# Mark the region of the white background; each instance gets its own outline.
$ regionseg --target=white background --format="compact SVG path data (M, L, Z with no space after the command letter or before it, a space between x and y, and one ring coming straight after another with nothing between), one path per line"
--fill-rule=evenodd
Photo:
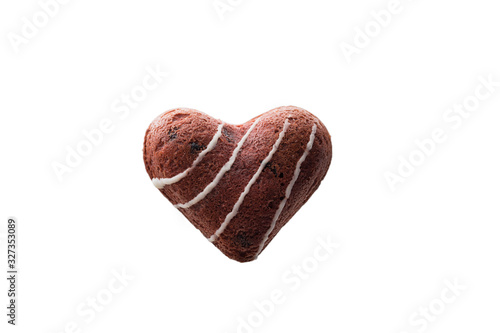
M61 333L75 321L78 329L65 332L236 332L241 318L262 318L253 302L269 299L272 290L281 290L286 298L271 314L245 332L418 332L498 332L500 328L499 201L500 87L455 130L442 118L448 108L474 94L481 75L500 82L499 5L491 0L459 1L401 0L401 11L348 62L341 50L341 42L352 44L357 32L374 19L369 13L387 8L389 1L361 1L233 0L233 10L220 17L211 0L177 1L69 1L16 52L8 36L22 33L23 17L31 19L41 8L37 0L3 1L0 7L0 55L1 233L5 236L8 215L19 218L19 290L18 327L6 325L7 281L0 282L1 332ZM228 259L215 248L153 187L142 164L142 139L149 123L165 110L180 106L195 108L231 123L240 123L280 105L297 105L314 113L327 125L333 139L334 161L321 187L255 262L241 264ZM400 156L407 158L416 148L415 140L428 139L436 126L445 130L448 138L392 192L383 174L397 171ZM65 161L67 145L73 148L85 138L81 131L95 129L104 118L113 120L114 130L60 182L51 164ZM170 72L168 78L122 120L111 108L115 100L142 82L148 66ZM342 245L303 280L297 290L285 278L292 266L310 262L319 237L336 239ZM116 269L134 277L92 320L76 313L91 297L103 297ZM448 278L468 287L425 327L408 321L420 307L438 306ZM0 238L2 270L5 266L5 239Z

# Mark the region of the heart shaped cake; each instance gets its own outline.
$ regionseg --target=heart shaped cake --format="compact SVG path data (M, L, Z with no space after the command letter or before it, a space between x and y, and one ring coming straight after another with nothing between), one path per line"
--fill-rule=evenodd
M153 183L161 192L205 237L230 258L242 262L253 261L316 190L325 176L331 163L332 149L330 136L324 124L316 117L304 109L289 106L276 108L240 125L230 125L196 110L181 108L167 111L155 119L150 125L145 136L143 156L147 172Z

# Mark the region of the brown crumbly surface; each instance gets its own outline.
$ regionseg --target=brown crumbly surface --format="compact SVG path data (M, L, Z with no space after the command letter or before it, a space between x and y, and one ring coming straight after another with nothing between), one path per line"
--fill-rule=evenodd
M282 130L287 118L290 125L277 150L249 191L237 213L220 236L213 243L229 258L242 262L254 260L258 254L259 247L270 227L274 216L285 196L286 189L293 178L297 163L304 153L314 124L318 127L312 148L301 166L301 171L274 229L265 244L264 249L279 231L311 196L318 187L325 176L331 163L332 151L331 138L325 126L317 117L305 110L297 107L289 106L274 109L241 125L224 124L222 135L215 146L187 176L175 184L167 185L159 191L173 204L186 203L195 197L211 183L223 166L230 158L238 143L249 129L256 119L261 118L245 142L230 170L226 172L215 188L201 201L186 209L178 208L207 238L213 235L231 211L244 189L272 148ZM214 136L221 121L193 109L175 109L164 113L152 122L146 133L143 152L145 165L150 178L170 178L190 168L200 152L205 149Z

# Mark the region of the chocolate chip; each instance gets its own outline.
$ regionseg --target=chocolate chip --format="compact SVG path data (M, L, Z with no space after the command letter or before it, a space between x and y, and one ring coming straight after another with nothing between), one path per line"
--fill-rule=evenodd
M170 129L169 128L168 135L170 139L170 141L173 140L177 138L177 132L178 128L176 127L174 127Z
M232 133L229 132L227 128L224 127L222 131L223 134L230 143L234 142Z
M206 149L206 146L202 145L199 144L195 142L191 142L190 144L189 142L191 149L191 153L196 153L205 149Z
M235 243L244 248L248 248L250 246L250 242L249 244L248 239L246 233L242 232L240 232L236 234L235 239L234 238Z
M265 166L264 170L265 169L269 169L275 176L279 176L278 175L277 171L276 166L273 165L272 162L268 162Z

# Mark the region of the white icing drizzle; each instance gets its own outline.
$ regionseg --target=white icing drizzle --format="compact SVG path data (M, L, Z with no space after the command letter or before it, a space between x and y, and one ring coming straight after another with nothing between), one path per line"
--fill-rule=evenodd
M218 140L221 136L224 123L223 123L218 126L217 131L210 142L205 149L201 152L193 163L191 167L173 177L169 178L160 178L162 179L156 178L152 179L153 184L159 189L163 189L167 185L171 185L179 181L188 175L189 172L199 164L206 154L213 150L217 144Z
M317 129L317 125L314 124L311 132L309 141L304 152L302 156L297 163L293 178L287 187L286 192L286 196L281 202L278 209L275 214L270 227L266 233L260 245L257 253L255 258L257 258L263 249L270 235L274 229L276 225L277 221L283 210L291 194L293 188L300 174L301 170L301 166L304 161L312 148L314 142Z
M260 166L256 173L253 176L246 186L244 190L240 195L239 199L233 207L232 211L227 215L224 221L216 232L208 240L213 243L222 233L230 222L238 213L238 211L246 196L249 192L252 186L256 181L262 172L268 162L270 161L277 150L289 126L289 122L287 118L282 130L267 157L262 161Z
M217 185L220 181L226 172L230 170L237 157L237 156L243 145L252 131L260 120L260 118L254 121L254 122L235 148L230 159L221 169L212 182L205 187L205 189L194 198L187 203L174 205L174 207L179 208L188 208L204 199Z

